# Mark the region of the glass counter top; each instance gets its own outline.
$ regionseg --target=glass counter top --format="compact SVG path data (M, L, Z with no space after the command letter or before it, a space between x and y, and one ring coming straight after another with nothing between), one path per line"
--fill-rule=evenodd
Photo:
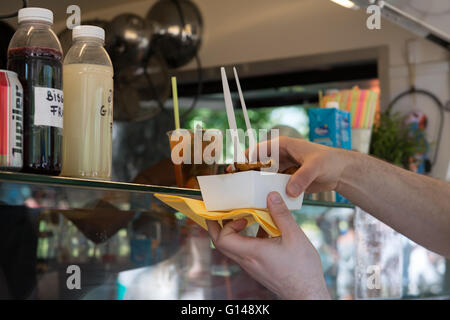
M76 193L85 195L85 199L97 198L102 194L110 200L114 198L122 203L118 208L129 210L129 206L123 204L132 200L136 204L138 199L142 200L148 195L155 193L175 194L185 196L190 196L196 198L201 198L201 194L200 190L174 187L149 185L101 180L84 179L21 173L13 172L0 172L0 191L2 188L2 184L13 184L22 187L22 193L25 188L29 190L24 192L55 192L57 193L64 192L72 195ZM355 208L350 204L320 201L304 199L303 204L309 206L345 208ZM59 205L50 207L63 209ZM134 206L130 206L136 209L146 209ZM69 207L80 207L73 204Z
M171 193L172 194L187 195L200 196L201 194L199 190L173 187L146 185L140 184L119 182L104 180L99 180L75 178L42 175L11 172L0 172L0 181L6 182L6 181L10 182L47 185L52 186L59 186L98 189L117 190L132 192Z

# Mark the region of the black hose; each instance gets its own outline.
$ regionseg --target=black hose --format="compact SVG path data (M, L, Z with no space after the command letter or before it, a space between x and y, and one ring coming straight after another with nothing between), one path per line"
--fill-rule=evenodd
M2 15L0 15L0 19L6 19L13 18L18 16L18 11L16 11L16 12L8 14ZM22 0L23 6L22 8L26 8L28 5L28 1L26 0Z
M415 87L411 87L410 89L406 91L401 93L392 100L388 106L387 111L389 113L391 112L394 105L402 98L408 95L413 94L420 94L428 97L432 99L438 107L440 112L440 122L437 140L433 159L431 162L432 166L436 163L438 154L439 147L443 130L444 120L444 111L447 109L439 99L437 96L430 92L422 89L416 89Z
M189 108L185 111L183 113L180 117L180 124L182 124L188 115L195 107L199 97L200 97L202 91L203 85L202 70L201 63L200 59L196 53L195 58L197 65L197 83L198 81L197 91ZM149 85L150 90L153 96L154 96L159 107L163 113L169 115L168 110L164 107L164 103L161 99L148 72L147 73L147 68L144 68L144 73Z
M195 109L196 105L197 102L201 94L203 87L202 68L200 59L196 53L195 58L197 65L197 83L198 81L197 90L190 107L185 111L183 113L180 118L181 123L183 123L186 119L190 112Z
M149 84L149 86L151 93L156 100L157 104L160 109L162 113L168 115L168 111L167 110L164 106L164 102L162 101L160 96L157 91L155 86L154 85L150 75L147 70L149 68L145 67L144 68L144 74Z

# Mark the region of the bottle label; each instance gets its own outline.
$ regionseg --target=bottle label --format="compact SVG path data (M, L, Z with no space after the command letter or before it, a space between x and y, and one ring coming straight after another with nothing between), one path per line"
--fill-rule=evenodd
M54 127L63 128L63 91L58 89L43 87L34 87L34 102L35 107L34 120L34 125L41 125Z

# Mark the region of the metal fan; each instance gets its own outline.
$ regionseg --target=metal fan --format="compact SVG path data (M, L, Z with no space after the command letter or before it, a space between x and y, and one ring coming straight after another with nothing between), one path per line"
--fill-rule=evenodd
M200 46L202 37L203 25L201 15L196 5L192 2L188 0L161 0L152 6L147 14L146 19L153 29L153 38L152 45L161 51L168 65L173 68L181 67L191 61L196 55Z
M114 68L121 69L131 65L138 66L142 65L148 57L150 52L150 45L152 37L152 32L150 27L145 20L135 14L125 13L117 16L110 22L111 32L106 42L106 46L111 58L114 62Z
M111 20L111 34L106 44L106 47L111 57L115 71L115 95L114 103L115 107L114 118L117 120L133 121L143 120L152 117L161 110L160 103L163 104L170 94L170 85L168 72L166 64L160 54L151 51L152 30L149 24L145 20L138 16L133 14L122 14Z

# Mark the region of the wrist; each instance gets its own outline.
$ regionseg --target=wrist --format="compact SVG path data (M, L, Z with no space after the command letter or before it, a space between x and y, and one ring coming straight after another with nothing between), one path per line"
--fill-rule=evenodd
M303 290L300 292L283 297L284 299L289 300L330 300L331 298L326 286L324 282L323 285L319 286L313 286L306 290Z
M338 179L335 191L345 196L346 191L353 183L353 179L360 174L362 158L364 155L358 152L340 149L338 152L338 161L341 165L341 170Z
M316 268L313 273L309 273L306 277L304 273L299 273L279 279L279 283L278 290L273 291L278 294L281 299L290 300L327 300L331 299L326 285L321 266Z

